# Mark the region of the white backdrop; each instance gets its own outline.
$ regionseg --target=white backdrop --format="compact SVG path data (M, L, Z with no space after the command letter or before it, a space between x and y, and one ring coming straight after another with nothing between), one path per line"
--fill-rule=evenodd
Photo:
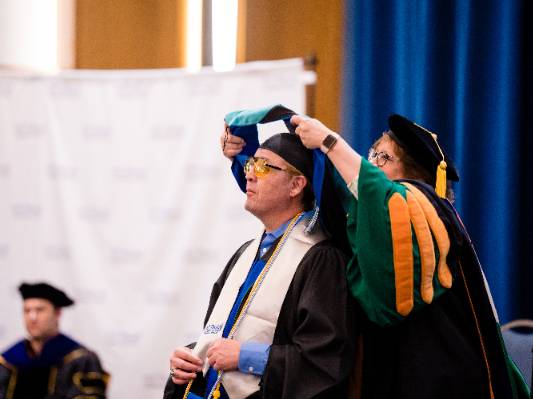
M168 373L168 358L173 347L195 340L201 328L211 286L232 253L258 230L260 224L242 209L244 198L230 174L229 163L221 154L218 139L223 127L223 116L230 111L282 103L299 112L304 112L304 73L300 59L242 65L233 72L216 74L208 70L192 75L180 70L124 71L71 71L52 76L0 73L0 352L24 334L20 299L16 287L23 281L45 280L65 289L78 303L63 313L62 330L98 352L106 369L112 374L109 397L113 399L159 399Z

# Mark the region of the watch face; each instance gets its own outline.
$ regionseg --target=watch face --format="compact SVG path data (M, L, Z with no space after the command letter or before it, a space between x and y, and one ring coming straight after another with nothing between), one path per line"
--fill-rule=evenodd
M322 145L328 149L329 149L336 143L337 139L336 137L330 134L324 139Z

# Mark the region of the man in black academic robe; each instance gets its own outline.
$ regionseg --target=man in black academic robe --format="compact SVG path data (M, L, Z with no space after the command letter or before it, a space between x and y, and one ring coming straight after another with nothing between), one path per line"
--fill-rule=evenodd
M45 283L23 284L18 288L24 300L24 316L29 337L18 342L0 355L0 399L104 399L108 378L108 374L103 370L97 355L66 335L59 333L58 325L62 307L73 305L73 301L62 291Z
M346 290L345 265L345 257L327 242L323 242L311 249L300 264L285 298L279 317L267 365L262 379L261 390L252 396L270 398L312 397L329 398L346 396L346 377L351 368L355 343L353 333L353 304L348 297L337 294ZM227 277L243 249L251 242L247 242L232 257L213 287L205 320L207 321ZM164 398L181 398L184 390L173 384L169 378ZM194 381L196 391L202 391L205 381ZM263 256L268 258L273 250Z
M281 398L328 398L345 397L354 360L355 332L353 303L348 293L345 272L346 259L343 253L327 240L317 240L306 251L296 265L287 290L280 302L279 315L269 347L268 359L254 391L244 396L232 396L222 389L222 397ZM312 154L304 149L296 136L291 134L279 134L266 141L256 153L257 166L253 164L247 169L248 197L245 207L262 221L268 233L287 220L300 220L298 215L306 209L303 203L303 186L311 180ZM283 246L284 239L290 240L290 234L296 234L296 241L306 241L302 226L310 221L304 214L301 223L294 227L294 233L286 233L292 225L286 228L283 236L277 238L263 254L258 246L259 239L247 242L234 254L213 287L206 317L204 335L216 330L217 325L209 322L242 259L252 250L252 267L246 266L252 274L255 263L262 261L266 263L272 258L283 259L283 251L290 251L291 245ZM167 382L164 399L183 398L187 380L194 379L190 392L201 397L206 394L206 379L202 373L192 374L203 369L197 359L185 354L183 348L178 348L171 359L171 377ZM218 366L217 352L212 345L204 359L204 367L208 362L211 369ZM251 287L240 304L235 300L234 308L245 309L246 298L252 296L254 301L260 301L261 291L253 298ZM304 162L285 147L295 148L304 154ZM303 172L298 175L283 174L293 168ZM289 193L294 185L300 184L295 196ZM225 327L234 321L232 316L228 316ZM271 170L263 174L266 161ZM223 338L220 342L230 344L231 339ZM217 370L226 371L223 362ZM304 178L295 183L294 176ZM318 226L315 234L321 235ZM238 373L247 374L239 368ZM279 223L271 224L275 218ZM235 365L229 370L237 370Z

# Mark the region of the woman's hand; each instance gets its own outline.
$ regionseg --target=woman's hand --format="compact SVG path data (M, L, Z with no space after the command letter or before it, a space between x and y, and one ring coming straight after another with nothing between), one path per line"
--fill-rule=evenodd
M238 154L240 153L246 144L244 140L237 136L231 134L229 127L225 123L224 130L220 137L220 141L222 150L224 156L231 160Z
M321 122L319 120L300 115L294 115L290 121L292 125L297 126L295 129L305 147L311 149L320 148L323 141L330 134L336 134Z

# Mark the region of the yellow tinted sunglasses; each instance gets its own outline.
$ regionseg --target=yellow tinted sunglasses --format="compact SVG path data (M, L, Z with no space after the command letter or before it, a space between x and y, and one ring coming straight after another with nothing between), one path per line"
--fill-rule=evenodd
M296 176L303 175L300 171L288 164L286 169L273 165L269 164L267 160L263 158L255 157L251 157L244 163L244 172L249 173L253 170L255 175L259 178L263 177L270 173L273 169L286 172Z

